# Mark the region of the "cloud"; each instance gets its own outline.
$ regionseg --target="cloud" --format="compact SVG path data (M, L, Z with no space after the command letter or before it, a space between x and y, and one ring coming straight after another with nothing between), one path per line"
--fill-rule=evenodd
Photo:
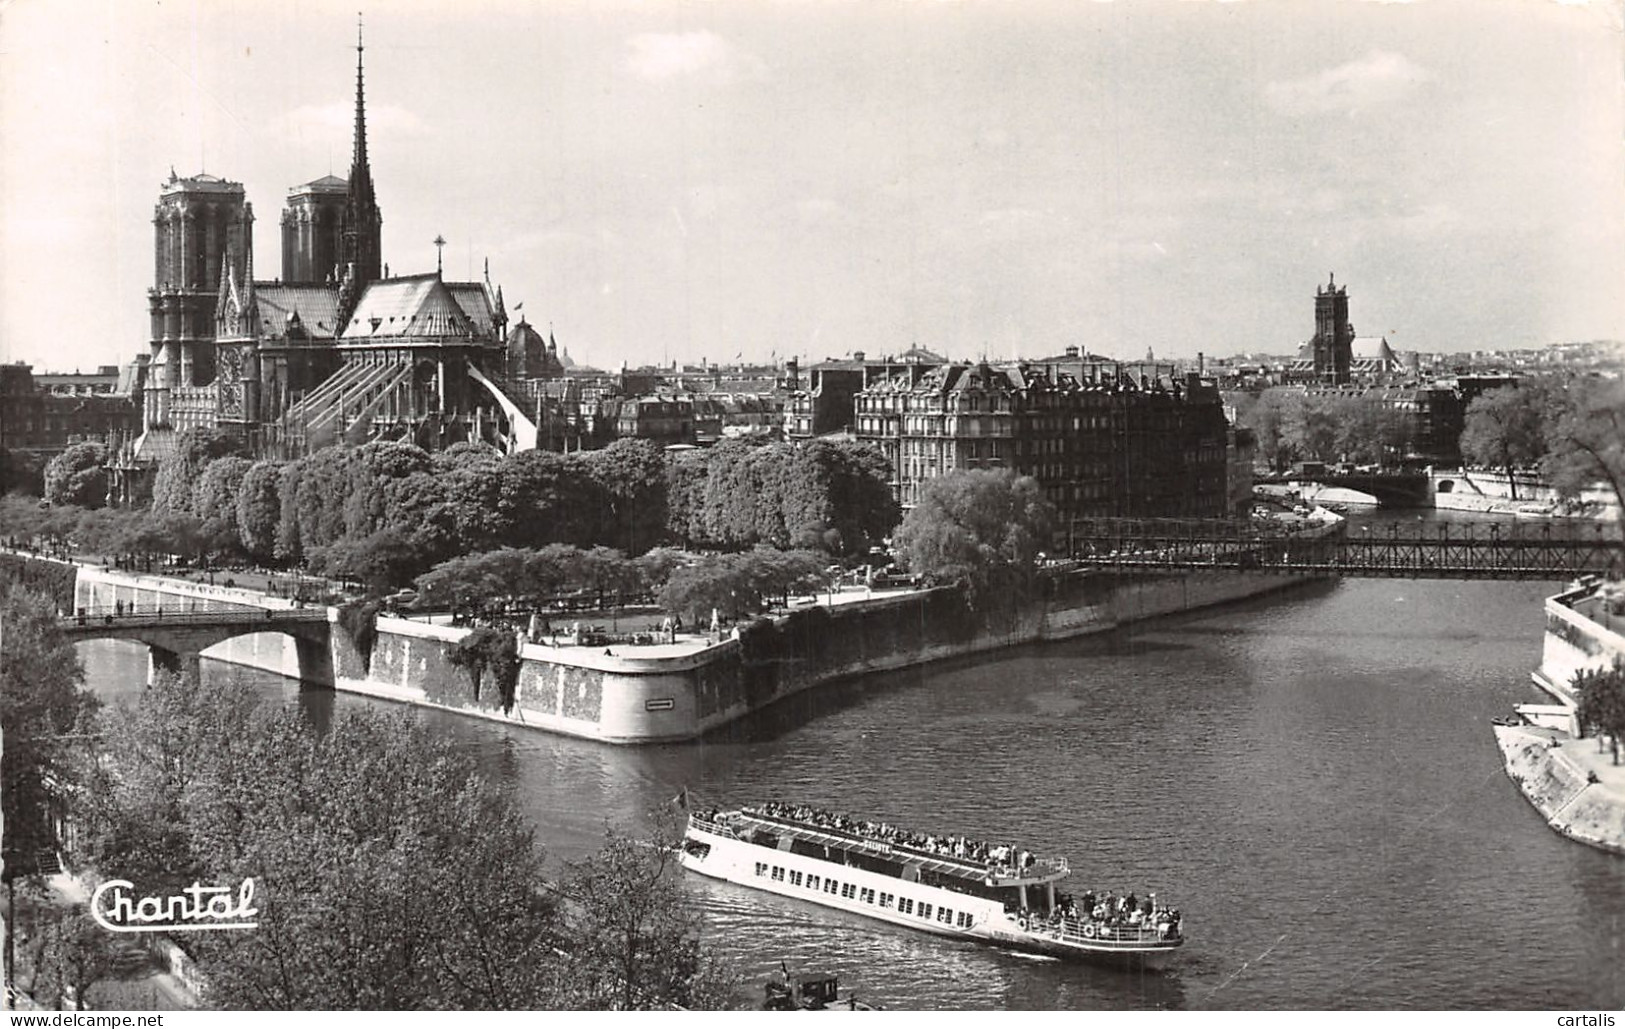
M767 68L759 58L735 46L710 30L678 33L643 33L628 39L627 70L637 77L657 81L681 77L698 77L720 84L763 77Z
M1304 78L1268 83L1265 88L1265 99L1274 108L1288 114L1308 114L1339 111L1353 112L1399 100L1433 77L1433 73L1419 66L1403 55L1384 51L1374 51L1364 57Z
M279 132L299 136L307 133L326 135L336 130L343 132L347 138L354 125L355 110L352 102L340 102L322 105L305 105L287 112L277 119L276 128ZM375 135L384 134L395 136L416 134L424 130L423 122L415 113L397 105L369 103L366 109L366 119L369 138Z

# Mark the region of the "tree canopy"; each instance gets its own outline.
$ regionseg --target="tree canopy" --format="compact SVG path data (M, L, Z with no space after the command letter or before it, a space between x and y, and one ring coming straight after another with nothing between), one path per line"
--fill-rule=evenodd
M54 505L73 505L85 508L99 508L105 503L108 484L105 469L107 458L106 446L98 442L81 442L69 447L46 463L43 479L45 500Z
M925 483L917 506L905 517L894 540L909 569L936 584L962 583L971 606L982 606L1001 597L1018 598L1027 594L1036 576L1037 555L1049 547L1054 533L1056 513L1035 479L1006 469L957 471Z
M66 811L69 801L86 775L83 730L99 703L82 687L83 669L73 649L57 628L52 600L14 585L0 584L0 727L5 741L0 757L0 804L3 808L5 871L6 877L28 874L43 853L57 849L55 818Z
M1467 406L1460 445L1464 461L1504 470L1510 482L1512 499L1518 498L1515 470L1532 465L1545 454L1543 415L1539 402L1530 391L1512 385L1481 394Z
M1614 764L1620 762L1620 740L1625 737L1625 660L1617 658L1611 667L1580 670L1574 677L1572 687L1578 702L1576 714L1582 734L1591 733L1611 737Z
M665 865L671 852L612 831L603 852L567 869L562 884L548 880L543 852L512 790L480 775L473 755L407 713L350 712L318 733L295 706L270 706L230 683L164 677L106 720L105 748L85 836L89 857L154 894L198 881L233 885L252 876L261 905L254 932L199 934L192 949L213 1007L269 1009L502 1009L694 1006L716 999L711 965L698 961L698 932ZM604 976L604 955L632 955Z

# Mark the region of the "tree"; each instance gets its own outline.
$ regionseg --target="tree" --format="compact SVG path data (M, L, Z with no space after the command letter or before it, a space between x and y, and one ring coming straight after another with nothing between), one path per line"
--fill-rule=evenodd
M97 442L82 442L69 447L46 464L44 474L44 494L46 501L54 505L72 505L85 508L99 508L106 502L107 480L105 469L107 458L106 446Z
M1530 394L1516 386L1507 386L1481 394L1467 406L1460 445L1464 458L1471 463L1504 469L1509 481L1512 499L1517 500L1515 469L1533 464L1543 456L1545 451L1541 408Z
M393 529L384 529L359 538L345 537L319 551L318 570L329 576L360 581L372 594L380 594L409 585L424 569L424 555L407 536Z
M1336 460L1339 426L1331 397L1293 393L1283 403L1281 437L1283 448L1289 448L1296 459L1326 462Z
M501 463L495 512L501 539L511 546L536 547L551 543L590 544L602 531L606 520L602 514L604 503L600 487L589 473L583 459L535 450L516 453Z
M1612 667L1584 669L1576 673L1571 685L1578 702L1576 717L1580 724L1581 734L1593 733L1611 738L1613 764L1620 764L1620 741L1625 735L1625 659L1616 658Z
M156 511L189 514L194 512L195 489L198 479L207 465L218 458L243 454L244 446L237 438L221 429L192 428L181 431L175 438L175 449L161 459L154 479L152 508Z
M0 594L0 728L5 743L0 755L0 809L3 813L5 875L9 882L38 868L43 855L57 850L56 819L67 811L85 776L83 733L98 705L93 695L82 687L83 671L74 649L57 628L51 599L16 586Z
M274 556L279 560L290 563L297 563L303 557L303 547L298 524L298 489L304 468L303 461L293 461L281 466L277 474L277 489L280 505L279 516L275 533Z
M164 676L109 728L100 840L105 861L143 889L183 880L230 885L252 876L262 903L256 932L199 934L193 953L218 1007L270 1009L445 1009L557 1007L559 947L565 936L543 877L542 854L512 792L479 777L473 757L405 714L352 713L318 734L297 711L248 701L235 686Z
M934 583L962 583L969 603L974 607L984 606L992 596L1019 599L1028 593L1036 577L1037 555L1051 545L1056 513L1035 479L1006 470L961 470L926 482L917 505L905 518L894 539L909 568Z
M236 522L242 547L255 560L267 564L276 560L276 541L277 529L281 516L281 499L279 488L282 464L274 461L259 461L250 466L243 476L237 496Z
M298 536L301 550L305 552L328 546L342 538L346 533L345 505L352 486L351 471L354 451L345 446L333 446L319 450L301 461L295 506Z
M667 463L663 450L650 439L625 438L617 440L604 449L584 454L586 469L600 488L608 509L607 533L601 532L596 538L634 557L655 545L664 534L667 520Z
M1284 471L1299 459L1295 444L1287 436L1288 413L1301 398L1301 394L1281 389L1267 389L1238 416L1239 423L1253 430L1257 441L1258 453L1272 471Z
M1336 447L1343 460L1389 466L1408 451L1411 443L1409 420L1400 412L1372 395L1337 398L1331 408L1337 426Z
M395 486L406 477L427 472L431 466L429 455L421 448L408 443L392 441L373 441L356 448L352 453L349 471L350 487L344 502L345 534L356 539L387 529L403 536L410 536L415 527L402 517L396 503Z
M52 996L64 997L70 993L81 1005L94 984L113 975L116 967L108 933L83 910L58 910L52 919L39 929L40 939L39 955L36 960L33 992L37 998Z
M606 825L603 846L594 856L569 864L561 891L572 907L567 948L569 1007L623 1010L715 1009L727 1006L736 987L737 976L701 949L697 920L683 900L676 878L682 834L680 822L669 808L650 813L649 839L639 839Z
M44 466L38 456L29 452L0 447L0 496L16 493L28 496L38 497L43 495L44 485L43 472Z
M252 464L248 459L233 455L228 455L209 462L198 477L194 490L192 510L201 523L201 533L211 551L235 551L241 549L240 532L238 521L238 501L244 479Z
M1552 390L1550 414L1545 420L1545 452L1541 466L1547 480L1564 496L1575 497L1585 488L1601 483L1611 490L1621 509L1625 511L1625 382L1588 377L1572 379L1561 388Z

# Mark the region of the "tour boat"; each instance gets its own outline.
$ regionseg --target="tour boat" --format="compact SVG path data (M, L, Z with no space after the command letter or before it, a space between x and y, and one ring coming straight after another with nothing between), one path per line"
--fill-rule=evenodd
M1086 894L1082 901L1056 894L1055 884L1070 873L1065 858L1039 856L1009 845L991 846L959 837L926 835L794 805L772 803L735 810L690 813L681 856L683 867L707 876L945 936L979 940L1060 956L1123 958L1139 962L1161 958L1184 944L1179 912L1150 900Z

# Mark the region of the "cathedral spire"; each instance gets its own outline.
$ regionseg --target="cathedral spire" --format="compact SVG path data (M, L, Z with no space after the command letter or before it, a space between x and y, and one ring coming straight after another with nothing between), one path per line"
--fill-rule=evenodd
M356 102L351 181L355 182L358 174L367 176L370 188L370 171L368 164L366 138L363 58L364 50L361 17L358 12Z
M361 20L358 13L356 99L353 153L344 220L344 264L351 265L360 284L380 279L381 265L381 215L377 207L368 156L366 132L364 84L364 49Z

